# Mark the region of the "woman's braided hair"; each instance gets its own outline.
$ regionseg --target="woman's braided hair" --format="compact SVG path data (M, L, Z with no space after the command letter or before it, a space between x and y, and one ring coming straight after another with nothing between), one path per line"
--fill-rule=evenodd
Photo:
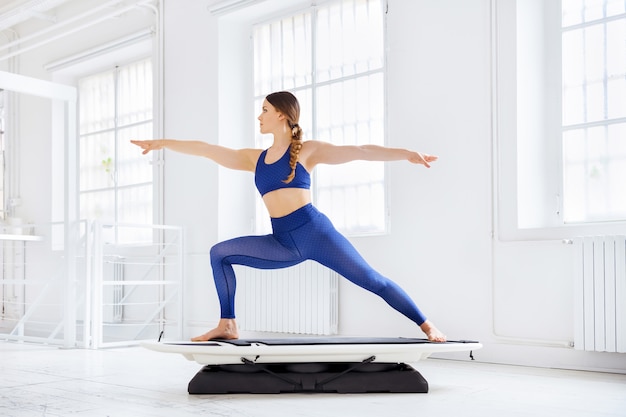
M288 124L291 129L292 138L290 146L290 159L289 163L291 168L291 172L287 178L282 182L290 183L295 176L296 167L298 160L300 151L302 147L302 129L298 124L300 113L300 107L297 98L291 93L286 91L282 91L269 94L266 99L275 109L286 117Z

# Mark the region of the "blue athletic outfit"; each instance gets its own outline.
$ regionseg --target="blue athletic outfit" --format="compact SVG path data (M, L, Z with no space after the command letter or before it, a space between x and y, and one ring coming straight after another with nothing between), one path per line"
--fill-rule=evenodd
M239 237L219 243L211 248L210 257L216 286L221 308L221 318L235 318L234 306L236 285L236 279L232 265L236 264L262 269L275 269L289 267L307 260L313 260L335 271L355 284L380 296L392 307L419 325L427 320L405 291L395 283L370 267L349 241L336 230L328 218L310 203L283 217L271 219L273 233L268 235ZM255 183L261 195L274 190L284 188L310 188L310 175L301 164L297 162L295 178L287 184L282 181L290 174L289 149L281 159L271 164L265 163L266 150L262 152L257 162L255 173Z

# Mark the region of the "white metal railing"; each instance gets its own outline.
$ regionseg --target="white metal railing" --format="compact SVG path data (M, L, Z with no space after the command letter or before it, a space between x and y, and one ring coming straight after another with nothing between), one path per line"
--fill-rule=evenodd
M182 338L182 281L184 269L183 260L183 236L181 227L154 225L110 224L94 222L91 227L93 239L93 256L90 306L91 322L90 347L96 348L135 344L142 340L159 338L162 333L166 333L170 338ZM140 237L137 241L133 237Z
M78 239L72 246L72 261L67 260L68 246L64 242L64 223L11 226L11 230L0 231L0 340L23 341L68 347L95 348L134 344L143 339L156 339L163 332L171 338L182 337L182 317L183 237L182 228L170 226L105 224L98 222L80 221Z

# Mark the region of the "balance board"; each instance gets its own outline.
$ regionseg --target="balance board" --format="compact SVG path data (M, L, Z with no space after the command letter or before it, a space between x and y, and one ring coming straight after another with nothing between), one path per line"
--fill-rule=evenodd
M439 352L472 351L482 347L481 343L469 341L430 342L426 339L406 338L370 338L336 337L321 338L313 337L274 339L259 339L213 340L206 342L174 341L164 342L142 342L143 347L156 351L181 354L188 359L203 365L242 364L242 356L256 363L332 362L359 362L371 356L376 356L375 362L416 362L429 357L432 353Z
M141 342L142 347L155 351L181 354L186 358L204 366L189 383L188 390L190 394L317 392L357 393L374 392L403 392L428 393L428 384L422 375L405 362L417 362L437 352L473 351L482 347L479 342L467 341L430 342L426 339L404 338L302 337L304 338L215 340L204 342L175 341L153 342Z

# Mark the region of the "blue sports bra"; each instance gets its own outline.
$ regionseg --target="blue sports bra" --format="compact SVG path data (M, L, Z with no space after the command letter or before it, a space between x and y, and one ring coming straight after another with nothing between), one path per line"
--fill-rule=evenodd
M290 153L289 147L282 157L276 162L269 164L265 163L265 158L267 153L267 149L262 152L258 159L255 171L255 183L258 190L262 196L269 192L279 189L288 188L297 188L310 189L311 181L309 172L298 162L296 166L295 176L291 182L287 183L282 182L291 174L291 169L289 165Z

